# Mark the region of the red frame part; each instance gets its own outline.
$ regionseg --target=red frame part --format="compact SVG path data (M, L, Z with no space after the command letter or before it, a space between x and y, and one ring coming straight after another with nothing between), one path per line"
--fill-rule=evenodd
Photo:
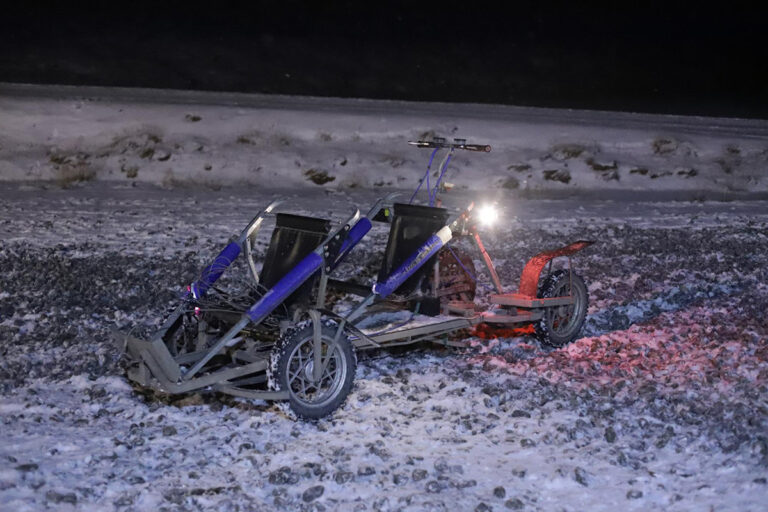
M535 300L537 294L540 275L545 265L555 258L560 257L569 256L577 252L594 243L593 241L580 240L555 250L542 252L531 258L527 263L522 273L518 291L518 295Z

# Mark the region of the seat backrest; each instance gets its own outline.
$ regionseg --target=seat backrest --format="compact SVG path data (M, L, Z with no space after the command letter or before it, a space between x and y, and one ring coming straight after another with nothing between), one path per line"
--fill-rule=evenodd
M404 263L406 259L440 229L445 226L449 216L449 212L443 208L395 203L393 207L394 212L387 245L381 268L378 277L379 281L384 281L391 273ZM402 294L414 292L421 279L432 271L436 256L432 256L416 273L403 283L397 291Z
M271 288L290 270L316 248L330 232L331 224L329 220L290 214L278 213L276 217L276 222L265 257L260 277L260 284L267 288ZM307 281L283 302L286 307L299 301L303 301L308 298L316 277Z

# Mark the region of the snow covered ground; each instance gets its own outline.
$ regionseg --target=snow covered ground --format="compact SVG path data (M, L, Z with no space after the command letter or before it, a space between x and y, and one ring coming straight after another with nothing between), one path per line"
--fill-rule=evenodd
M319 510L505 510L617 510L761 510L768 496L768 402L768 354L765 323L768 207L764 202L634 202L503 199L512 220L485 238L490 251L499 255L501 279L513 287L525 260L537 250L582 237L598 240L577 262L589 286L592 301L585 337L564 349L549 351L527 336L486 340L483 332L471 337L474 347L461 351L427 347L395 353L375 353L361 358L354 390L346 405L332 418L315 424L294 422L273 405L200 394L170 403L141 397L121 378L108 330L156 323L177 289L274 193L254 188L164 190L148 185L91 184L67 190L28 185L5 185L0 204L0 353L0 422L0 503L3 509L160 510L255 510L275 508ZM353 205L367 206L377 191L311 190L277 193L301 203L296 211L343 217ZM382 232L360 247L358 262L372 263Z
M675 153L694 143L696 158L726 158L724 139L739 145L740 170L729 174L714 167L689 178L677 174L656 178L629 171L629 157L663 168L666 156L652 152L654 136L645 128L620 129L596 113L587 125L562 131L526 118L514 132L536 133L503 149L511 121L460 117L458 133L495 145L490 155L472 155L472 162L500 154L516 160L528 143L537 187L575 187L569 200L521 198L521 188L499 188L494 194L508 220L483 237L505 284L514 289L525 261L536 252L581 238L599 241L575 259L592 299L583 338L560 350L549 350L520 333L478 331L470 334L471 348L459 350L430 346L361 355L354 389L343 409L319 423L295 422L274 405L206 394L161 401L135 392L122 377L110 329L149 328L160 320L182 284L190 281L218 249L276 194L287 198L290 210L340 219L394 187L409 188L421 173L423 152L404 145L404 141L432 128L450 136L449 125L415 116L313 111L273 110L244 106L140 105L2 96L0 100L0 328L0 509L5 510L394 510L763 510L768 499L768 323L768 202L760 200L706 201L610 200L579 197L577 187L619 186L625 192L666 179L672 190L704 190L726 194L718 175L734 187L765 187L758 147L767 148L763 131L713 135L711 124L692 122L675 132ZM497 176L522 176L526 172L506 168L499 156L493 168L460 160L451 179L461 186L445 196L456 204L486 196ZM581 143L617 159L618 180L595 177L606 171L589 170L585 155L544 158L559 133L589 134ZM381 228L357 248L355 262L367 270L375 266L385 239ZM546 180L538 173L550 161L569 165L571 184ZM271 130L254 144L235 140L261 122ZM318 186L303 174L311 167L338 179ZM623 146L634 129L642 143ZM107 152L117 130L127 136ZM119 168L139 166L133 178ZM284 129L286 145L272 136Z

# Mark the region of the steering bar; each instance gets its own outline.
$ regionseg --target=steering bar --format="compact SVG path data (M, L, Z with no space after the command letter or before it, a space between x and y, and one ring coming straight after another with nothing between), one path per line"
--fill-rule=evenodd
M453 143L446 142L446 138L436 137L430 141L421 140L415 141L409 141L408 144L421 148L446 148L457 149L480 152L491 152L491 145L475 144L467 144L466 139L454 139Z

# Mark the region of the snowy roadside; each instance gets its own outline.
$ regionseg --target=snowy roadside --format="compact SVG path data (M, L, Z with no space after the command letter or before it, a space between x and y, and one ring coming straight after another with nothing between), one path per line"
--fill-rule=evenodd
M275 193L258 188L190 189L91 183L67 190L35 184L4 184L0 193L0 434L0 508L13 510L66 509L85 510L270 510L504 510L760 510L768 498L768 355L764 312L768 306L768 205L762 201L717 203L519 200L509 192L498 197L512 220L485 238L504 282L514 286L527 256L580 237L599 241L576 261L588 284L592 302L585 337L561 350L544 350L531 338L471 339L473 347L462 352L424 346L411 352L377 353L361 358L354 391L344 408L332 418L315 424L294 422L272 405L203 394L170 403L136 395L120 376L108 330L156 323L177 289ZM298 211L341 218L353 207L370 205L377 191L309 188L279 193L296 202ZM374 263L381 232L358 248L358 263Z
M425 167L429 152L408 147L406 141L435 136L467 138L494 146L490 154L455 154L446 177L459 188L475 190L506 189L522 197L575 196L663 191L678 198L726 197L733 198L768 194L768 121L542 109L487 105L420 103L192 92L0 84L0 181L49 181L64 187L83 181L106 180L128 183L147 182L172 187L196 184L215 188L246 183L280 189L286 187L348 189L371 188L410 188Z

